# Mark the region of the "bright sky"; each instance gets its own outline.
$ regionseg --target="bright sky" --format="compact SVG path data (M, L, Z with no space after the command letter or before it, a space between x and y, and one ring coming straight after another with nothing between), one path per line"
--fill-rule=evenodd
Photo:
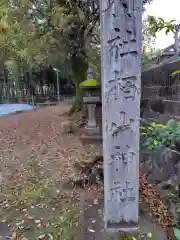
M167 21L172 20L177 20L178 23L180 23L180 0L154 0L151 4L147 5L146 11L148 15L152 15L156 17L160 17ZM167 35L165 33L161 32L157 34L157 37L155 47L158 48L162 49L174 43L174 41L173 34L171 33Z

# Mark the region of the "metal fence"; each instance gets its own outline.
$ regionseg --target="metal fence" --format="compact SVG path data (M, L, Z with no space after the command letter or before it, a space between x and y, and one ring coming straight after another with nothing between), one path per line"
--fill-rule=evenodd
M152 69L142 73L142 112L141 116L146 119L155 121L160 122L166 122L170 119L174 118L180 120L180 73L173 78L171 74L176 71L180 69L180 61L176 62Z
M18 103L16 102L24 103L33 104L31 105L41 104L45 103L50 102L55 104L58 103L58 97L57 90L56 86L51 84L49 85L45 85L32 87L31 85L25 84L20 84L19 88L18 88L11 82L7 84L3 83L5 82L0 82L0 104L7 103ZM69 95L66 95L62 94L64 95L59 95L59 102L65 101L71 103L73 102L73 96Z
M28 102L30 103L34 98L34 101L43 102L49 100L54 101L52 100L57 101L57 91L55 86L53 85L33 86L29 84L20 84L17 89L17 87L14 82L7 82L9 83L0 82L0 103L9 102Z
M20 76L20 77L19 81L17 81L11 72L5 69L3 72L0 72L0 104L7 103L26 103L34 105L39 104L50 102L55 104L56 103L64 101L71 103L72 103L73 99L73 94L68 95L68 91L63 86L62 88L58 89L62 91L58 91L57 86L57 84L43 84L41 79L37 82L33 82L27 81L24 76Z

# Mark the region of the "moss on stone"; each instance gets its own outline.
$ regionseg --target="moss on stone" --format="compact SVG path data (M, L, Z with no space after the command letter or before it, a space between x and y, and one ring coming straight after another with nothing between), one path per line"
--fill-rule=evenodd
M96 80L92 79L93 80L86 80L84 81L79 85L83 88L95 88L99 86L100 85Z

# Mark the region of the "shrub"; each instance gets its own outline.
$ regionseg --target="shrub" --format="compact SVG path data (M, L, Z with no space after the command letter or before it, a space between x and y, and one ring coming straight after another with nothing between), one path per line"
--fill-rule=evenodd
M155 123L145 124L140 127L141 135L141 150L146 152L150 152L151 153L156 152L156 150L163 147L165 149L164 153L166 150L177 152L175 153L180 154L176 150L174 151L173 148L175 148L176 143L180 141L180 122L176 122L175 120L171 120L164 124L159 124ZM173 202L176 206L176 215L174 221L174 225L179 228L180 228L180 188L179 181L176 182L178 183L174 183L168 191L169 193L166 199L165 198L166 203ZM180 235L180 232L177 233ZM178 175L177 178L178 180Z
M141 135L141 150L144 151L150 152L154 152L158 149L156 148L163 147L172 148L178 140L179 142L180 140L180 122L176 122L175 120L170 120L165 124L158 124L154 122L149 124L144 124L144 125L140 127Z

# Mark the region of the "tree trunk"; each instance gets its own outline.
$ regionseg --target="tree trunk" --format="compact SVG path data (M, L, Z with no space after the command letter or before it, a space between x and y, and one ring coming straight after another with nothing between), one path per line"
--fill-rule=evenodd
M8 70L6 69L4 69L4 87L3 91L4 89L3 93L4 91L3 98L6 100L4 101L9 103L10 99L10 93L9 89L10 91L9 87L8 74Z
M21 72L20 68L17 68L16 83L17 95L17 99L20 104L21 101L21 95L20 84Z
M73 59L72 57L72 67L74 75L74 83L76 91L75 101L72 106L72 107L69 112L69 115L71 115L76 112L81 111L83 108L83 97L82 90L80 87L80 83L86 80L87 78L87 74L88 64L86 60L82 58L78 57L74 57Z
M83 107L83 101L82 90L77 82L75 85L76 92L75 101L74 101L72 106L69 112L69 115L71 115L76 112L81 111Z

